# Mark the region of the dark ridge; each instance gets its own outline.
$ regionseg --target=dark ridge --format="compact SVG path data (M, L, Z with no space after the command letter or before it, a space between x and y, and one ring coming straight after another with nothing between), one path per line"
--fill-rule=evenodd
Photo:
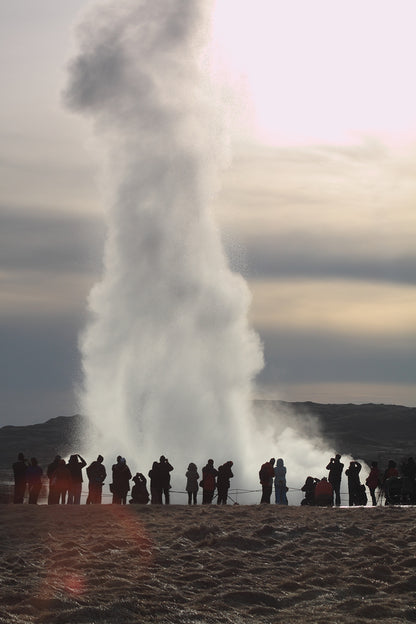
M383 464L390 458L400 462L404 457L416 455L416 443L414 437L416 421L416 408L396 405L372 404L322 404L310 402L288 402L272 400L255 400L257 418L261 419L262 407L267 407L267 417L271 424L278 418L277 413L283 411L289 424L293 417L294 428L301 429L304 420L306 429L311 416L318 421L321 435L328 444L342 454L350 454L367 462L378 460ZM62 416L51 419L44 423L24 426L7 426L0 428L0 470L10 470L19 452L23 452L28 458L35 456L43 467L50 463L57 453L63 456L80 451L83 425L86 421L85 417L78 415L67 417Z
M50 463L57 454L65 456L78 451L84 418L78 415L67 417L60 416L49 420L44 423L24 426L5 426L0 429L0 469L9 469L16 459L19 452L23 452L27 458L35 456L42 467Z

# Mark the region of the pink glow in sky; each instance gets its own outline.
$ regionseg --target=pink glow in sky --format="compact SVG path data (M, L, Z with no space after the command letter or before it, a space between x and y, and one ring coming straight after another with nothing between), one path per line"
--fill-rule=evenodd
M348 1L320 0L314 1L260 0L217 0L214 24L217 50L243 97L248 95L254 115L254 126L257 137L268 143L290 144L327 143L354 143L364 136L375 136L387 143L405 143L416 139L416 87L412 74L413 60L416 56L416 39L414 35L416 4L413 0L383 1Z

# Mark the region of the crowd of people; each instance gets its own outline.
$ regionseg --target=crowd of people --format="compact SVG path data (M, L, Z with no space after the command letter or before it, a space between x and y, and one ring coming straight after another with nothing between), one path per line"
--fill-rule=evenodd
M347 477L349 506L366 505L368 501L366 490L367 485L372 505L379 503L375 492L385 495L385 504L416 504L416 462L411 457L402 463L399 471L395 462L390 460L385 471L381 472L376 461L372 462L370 472L364 483L360 482L361 463L352 460L344 473L344 465L341 461L341 454L331 458L326 468L328 475L319 479L308 475L301 489L304 495L301 505L341 506L341 482L343 474ZM80 454L72 454L67 462L59 455L48 465L45 476L36 458L32 457L30 461L26 460L23 453L19 453L17 460L13 465L14 483L14 503L23 504L27 490L29 504L37 504L43 483L47 478L48 486L47 504L80 504L81 500L84 467L88 481L88 494L85 504L100 504L102 500L103 486L108 475L101 454L89 466ZM148 474L150 494L147 487L148 479L140 472L133 477L125 458L118 456L111 470L112 479L109 485L113 504L126 504L130 493L129 504L170 504L170 498L172 465L164 455L154 462ZM202 504L212 504L216 498L217 504L226 504L230 498L229 493L233 462L229 460L215 469L213 458L202 469L201 478L195 463L189 463L185 476L188 505L197 504L197 492L202 488ZM259 478L262 490L260 504L270 504L274 488L275 504L288 506L286 475L286 467L282 458L272 459L260 465Z
M19 453L17 461L13 463L14 487L14 504L23 504L27 490L29 504L37 504L43 483L46 476L48 484L47 504L80 504L83 480L83 470L85 466L88 483L88 495L85 504L101 504L104 483L107 477L107 472L103 463L104 459L102 455L98 455L97 459L87 466L87 462L78 454L71 455L68 461L57 455L47 467L45 475L36 458L26 459L23 453ZM113 504L126 504L130 491L131 497L128 503L137 504L147 504L149 500L153 504L170 504L171 474L173 468L168 459L162 455L159 460L154 462L148 474L150 482L150 495L147 487L148 479L140 472L133 477L125 458L118 456L112 467L112 479L109 485ZM210 459L203 468L201 481L196 464L191 461L186 472L186 491L188 495L188 504L197 504L197 492L202 488L202 504L211 504L216 492L217 504L227 504L230 480L233 476L232 470L233 462L229 461L218 467L214 468L214 460ZM134 484L130 490L130 480Z
M376 506L383 495L386 505L403 504L416 504L416 461L411 457L401 463L399 472L395 460L389 460L387 468L382 472L378 466L378 461L372 461L370 472L365 480L365 484L360 482L360 474L362 467L358 461L351 461L345 472L348 485L348 506L367 506L368 499L366 490L367 486L371 499L372 506ZM341 461L341 455L337 454L334 458L331 458L326 468L329 472L328 476L321 479L308 476L301 490L306 494L301 505L333 506L341 504L340 488L344 465ZM378 489L378 499L375 493Z

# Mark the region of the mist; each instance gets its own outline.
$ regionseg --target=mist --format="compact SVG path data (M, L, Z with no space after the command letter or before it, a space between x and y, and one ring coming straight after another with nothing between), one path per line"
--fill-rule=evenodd
M220 104L206 70L210 23L210 7L190 0L159 3L131 0L121 6L101 1L88 10L78 29L78 55L71 61L65 99L69 108L93 118L97 148L103 153L102 191L107 231L102 279L91 291L88 304L89 322L80 340L84 381L79 393L81 411L89 417L95 434L87 444L110 459L119 454L144 473L163 452L175 465L196 461L200 465L213 455L218 461L247 456L250 446L252 381L262 366L262 351L259 339L246 320L251 295L242 277L230 271L210 206L219 185L219 169L226 160L227 145L221 122Z

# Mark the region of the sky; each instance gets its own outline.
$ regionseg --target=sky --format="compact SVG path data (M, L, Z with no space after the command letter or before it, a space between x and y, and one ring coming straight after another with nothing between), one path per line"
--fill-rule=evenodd
M252 296L250 318L263 343L266 366L257 378L256 397L328 403L394 403L416 406L416 244L416 89L412 72L416 41L412 33L416 10L413 0L395 2L315 1L219 0L214 22L215 71L229 109L230 163L221 174L221 186L213 205L231 266L247 279ZM87 5L83 0L18 0L0 4L0 63L3 86L0 107L0 268L1 290L0 323L0 426L28 424L78 412L75 387L81 380L77 338L86 321L86 296L100 276L104 227L97 157L91 147L91 129L86 120L64 109L61 95L67 79L66 64L74 50L72 31L79 11Z

